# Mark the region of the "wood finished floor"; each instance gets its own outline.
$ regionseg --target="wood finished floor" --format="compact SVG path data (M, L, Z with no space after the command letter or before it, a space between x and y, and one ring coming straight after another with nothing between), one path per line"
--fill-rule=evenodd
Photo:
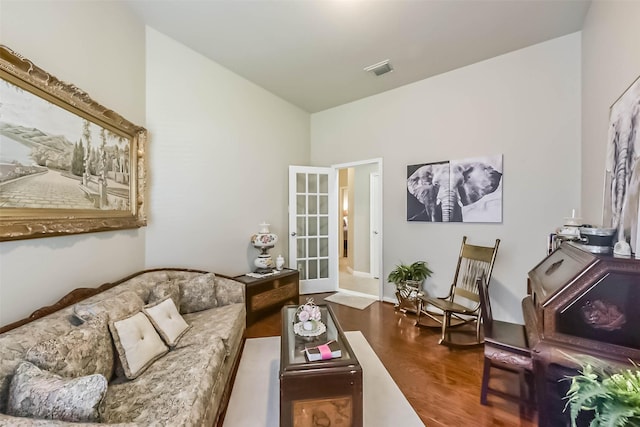
M430 427L449 426L517 426L532 427L538 425L535 413L531 418L521 417L517 404L489 395L489 406L481 406L479 397L482 374L483 358L483 347L459 350L453 350L438 344L439 330L414 326L416 316L395 311L392 304L376 302L363 311L330 302L344 331L360 330L426 426ZM276 313L259 321L247 328L246 338L279 336L281 328L281 315ZM492 386L517 390L517 377L492 375ZM324 304L323 298L331 294L315 294L315 303ZM306 302L306 296L301 296L301 303Z

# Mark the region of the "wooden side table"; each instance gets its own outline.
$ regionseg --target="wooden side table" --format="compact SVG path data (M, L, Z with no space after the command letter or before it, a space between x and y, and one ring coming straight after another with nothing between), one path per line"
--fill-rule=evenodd
M299 300L299 271L290 269L283 269L281 272L260 278L256 278L245 275L236 276L234 279L245 284L245 300L247 317L246 321L248 326L252 324L257 320L269 314L279 311L284 305L291 304L298 304Z

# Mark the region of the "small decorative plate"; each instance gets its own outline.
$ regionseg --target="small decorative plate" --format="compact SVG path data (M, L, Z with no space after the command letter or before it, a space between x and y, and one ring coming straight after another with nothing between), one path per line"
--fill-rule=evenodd
M326 328L325 324L320 321L310 321L314 327L310 330L304 329L303 322L298 322L293 325L294 331L295 334L304 337L313 337L318 336L325 332L326 332Z

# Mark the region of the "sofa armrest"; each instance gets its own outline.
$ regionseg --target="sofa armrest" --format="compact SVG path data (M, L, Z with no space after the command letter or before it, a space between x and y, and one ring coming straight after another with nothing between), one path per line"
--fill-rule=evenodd
M223 306L235 303L244 303L245 299L245 285L241 282L228 278L217 276L215 277L216 295L218 306Z

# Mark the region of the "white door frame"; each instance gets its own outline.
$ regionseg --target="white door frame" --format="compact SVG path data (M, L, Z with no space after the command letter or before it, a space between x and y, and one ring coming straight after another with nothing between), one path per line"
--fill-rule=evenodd
M380 259L379 255L381 251L380 236L381 221L379 217L382 209L380 208L381 204L379 201L381 184L379 172L370 173L370 243L370 273L373 278L379 278L381 274L380 269Z
M337 164L330 166L335 169L337 175L339 169L343 169L370 164L378 164L378 173L380 177L380 181L378 203L380 227L379 234L379 244L378 265L383 267L383 239L384 235L383 230L383 184L383 161L381 157L359 161ZM384 291L383 272L380 271L378 282L378 300L383 301ZM338 287L341 292L356 294L360 293L340 289L339 282ZM367 297L371 297L369 294L361 294L363 296Z
M346 257L348 254L348 247L346 252L345 249L345 244L348 244L348 240L344 232L344 199L347 195L348 187L339 187L339 204L338 208L339 214L339 226L338 231L339 237L338 239L340 243L339 250L339 258Z

